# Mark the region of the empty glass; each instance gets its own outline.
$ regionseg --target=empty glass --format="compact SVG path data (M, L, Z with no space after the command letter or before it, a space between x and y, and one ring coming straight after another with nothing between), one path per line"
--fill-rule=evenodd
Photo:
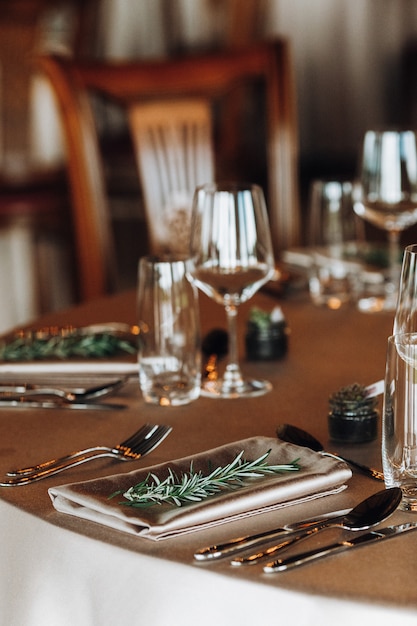
M405 248L402 264L400 283L396 312L394 322L393 334L404 333L417 332L417 245L413 244Z
M309 280L310 293L313 303L320 305L326 305L330 308L336 309L356 298L356 280L360 267L355 261L357 231L356 222L357 218L353 210L352 183L348 181L326 180L317 180L312 182L310 192L308 231L308 244L313 248L313 266L311 270Z
M186 404L198 398L200 392L201 372L201 357L197 290L186 278L186 266L184 261L150 257L143 257L139 263L138 310L139 318L139 380L142 393L146 402L163 406L174 406Z
M383 412L382 439L382 454L384 477L387 488L394 487L400 487L404 496L399 507L404 510L417 511L417 333L407 333L391 336L388 341L388 345Z

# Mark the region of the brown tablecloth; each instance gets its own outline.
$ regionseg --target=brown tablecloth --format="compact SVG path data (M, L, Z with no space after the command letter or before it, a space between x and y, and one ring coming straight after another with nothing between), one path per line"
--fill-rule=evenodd
M359 461L381 468L380 439L370 444L336 445L329 441L327 426L328 396L342 386L355 382L370 384L384 377L386 341L392 329L392 314L369 315L358 312L352 305L336 311L313 307L306 295L294 294L280 301L264 294L257 294L253 300L241 307L239 314L241 360L245 373L269 379L273 384L273 392L261 397L241 400L214 400L202 397L186 407L170 408L145 406L134 379L116 398L129 404L126 410L106 413L75 411L0 410L0 471L2 475L12 467L40 461L93 443L116 444L145 421L167 423L174 427L173 432L148 458L139 462L138 468L189 455L237 440L260 435L274 438L276 426L284 422L295 424L308 430L323 442L326 449L335 450ZM56 512L52 507L47 491L50 486L95 478L133 469L132 465L102 460L25 488L1 489L0 498L53 524L128 550L160 559L183 564L195 569L195 577L200 575L191 555L197 549L226 539L324 513L331 510L351 507L364 497L383 488L383 484L355 473L344 492L275 513L269 513L186 536L155 543L129 536L93 523ZM411 534L377 546L363 548L280 575L265 576L256 568L232 568L224 561L210 565L212 571L228 578L322 596L417 609L417 562L414 557L417 535ZM247 363L244 353L243 338L248 311L253 304L271 310L277 303L281 305L291 330L288 355L279 361ZM135 322L135 294L129 293L46 317L36 323L81 324L115 321ZM225 326L225 316L221 307L201 297L201 314L203 332L215 326ZM391 519L394 523L415 519L411 514L396 512Z

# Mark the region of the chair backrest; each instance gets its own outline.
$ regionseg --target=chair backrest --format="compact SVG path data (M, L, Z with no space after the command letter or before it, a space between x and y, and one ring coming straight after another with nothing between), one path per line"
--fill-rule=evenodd
M134 103L129 108L129 117L144 199L151 251L155 253L169 253L186 255L189 247L192 200L195 188L201 184L214 180L214 159L212 141L212 117L210 105L207 101L200 99L181 100L159 101L148 103Z
M39 61L55 92L61 113L67 143L68 167L73 199L74 223L78 254L81 298L86 299L102 295L114 287L115 256L97 132L89 95L93 92L103 94L129 109L136 124L139 114L132 113L139 104L162 99L201 98L218 103L221 98L229 98L229 105L224 115L216 109L217 118L220 122L216 137L226 149L226 160L222 162L217 178L224 179L225 166L231 163L227 148L242 132L233 135L234 115L245 113L248 93L262 94L265 114L259 115L249 129L256 136L265 127L267 170L267 195L273 243L277 254L282 248L299 244L298 162L298 144L293 73L289 45L285 39L271 42L263 42L250 47L209 54L165 59L117 63L75 60L53 56L40 57ZM241 92L242 85L252 81L251 92Z

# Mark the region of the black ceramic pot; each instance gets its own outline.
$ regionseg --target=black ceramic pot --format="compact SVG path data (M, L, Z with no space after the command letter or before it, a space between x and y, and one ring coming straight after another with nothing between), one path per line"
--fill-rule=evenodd
M245 338L247 359L252 361L259 360L277 360L281 358L287 353L288 345L288 337L286 323L282 322L272 324L267 328L261 328L252 322L248 322L247 329L247 333Z
M336 442L351 443L363 443L371 441L375 439L377 435L377 431L379 414L376 408L377 398L367 398L361 401L341 401L335 402L329 401L331 411L328 416L329 437Z

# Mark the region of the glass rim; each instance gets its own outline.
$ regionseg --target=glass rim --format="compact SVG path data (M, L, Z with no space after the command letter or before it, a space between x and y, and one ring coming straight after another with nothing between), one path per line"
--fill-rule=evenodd
M364 137L369 134L370 135L372 134L376 136L380 136L388 134L395 134L399 135L410 134L416 136L416 131L414 128L407 126L400 126L392 125L394 126L379 127L371 128L367 129L364 133Z
M251 182L230 180L231 181L225 180L227 181L216 181L204 183L197 186L195 191L197 192L205 190L215 192L224 192L228 191L232 192L241 191L251 191L256 190L264 193L262 188L259 184Z
M413 338L417 345L417 332L399 332L401 333L396 333L388 337L388 343L402 344L406 342L406 340Z
M404 252L412 253L413 254L417 254L417 243L415 244L411 244L407 245L404 249Z
M172 265L178 263L182 264L186 264L190 257L180 255L170 254L160 254L146 255L139 258L139 264L156 265L163 264L167 264Z

